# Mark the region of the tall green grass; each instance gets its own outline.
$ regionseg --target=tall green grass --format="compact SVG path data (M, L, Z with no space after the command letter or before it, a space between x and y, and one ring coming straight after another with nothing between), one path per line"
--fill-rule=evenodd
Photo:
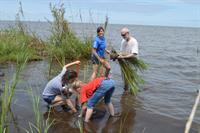
M16 15L16 27L8 28L10 29L0 30L0 63L9 61L13 61L16 62L17 60L17 56L15 55L23 55L24 51L29 54L29 60L37 60L41 59L41 55L42 55L45 48L44 42L34 34L32 33L28 33L28 31L25 25L21 22L20 17L23 17L23 11L21 3L19 3L20 5L18 13Z
M0 63L10 61L17 61L17 56L15 55L23 55L24 51L25 52L28 54L29 58L29 60L36 60L41 59L39 51L41 51L38 49L44 49L44 47L41 41L38 39L30 35L26 34L24 34L24 32L16 30L17 29L10 29L8 30L0 31ZM40 46L42 47L39 47Z
M32 90L32 87L29 92L28 92L31 98L33 107L33 110L35 118L35 122L33 123L29 122L29 129L25 129L26 132L29 133L48 133L49 128L53 125L54 121L54 120L51 121L49 117L50 113L49 111L48 116L46 120L43 120L42 116L41 118L40 105L40 96L36 95L35 96Z
M0 132L3 133L9 132L8 118L11 105L13 97L15 92L16 86L18 82L20 73L23 69L25 66L28 59L28 55L27 57L26 53L21 54L17 55L16 56L18 61L17 63L17 67L16 72L13 77L12 82L10 85L8 80L7 80L4 87L3 93L2 93L0 98L1 103L0 108L1 106L0 120L1 118L0 123Z
M69 25L69 22L64 18L65 12L64 4L58 5L58 6L50 4L50 9L53 17L53 21L51 22L50 20L49 22L51 25L51 35L48 42L48 48L49 66L49 78L51 74L51 70L53 62L56 61L62 66L63 66L66 64L66 60L84 59L86 59L90 58L91 49L92 39L88 37L85 37L84 40L82 40L76 36L74 32L72 30Z
M138 73L138 72L142 72L148 68L148 66L143 60L135 58L130 58L128 59L118 59L118 60L121 70L123 77L124 83L128 84L130 88L130 90L133 95L137 95L139 88L139 84L144 84L144 80L142 78ZM112 49L114 50L111 50L111 54L110 57L111 59L116 60L119 55L116 51L116 50Z
M64 65L66 59L70 60L79 59L86 59L90 58L92 38L90 37L84 37L84 40L82 40L78 37L76 35L72 30L69 25L68 21L64 18L65 13L65 9L63 4L62 4L58 6L52 5L50 3L50 9L54 20L52 22L48 21L51 25L51 35L49 38L48 42L45 42L35 35L35 34L28 32L28 28L26 27L24 23L21 22L20 18L23 17L23 11L21 3L20 2L20 6L19 11L16 16L16 27L9 29L4 30L0 30L0 63L9 61L13 61L15 62L17 61L16 54L21 54L23 50L24 51L28 51L29 55L29 60L39 60L48 55L49 57L55 59L55 58L59 59ZM48 45L45 44L50 44Z
M54 19L53 22L50 22L51 26L51 35L49 39L49 49L50 57L54 58L56 57L63 62L64 62L65 59L73 60L76 59L84 58L86 59L90 57L91 49L92 38L86 38L85 40L81 40L81 39L77 37L70 27L68 21L64 18L65 12L64 4L62 4L58 6L52 5L50 3L50 7L53 18Z
M142 78L138 73L139 71L142 72L147 69L147 64L145 64L143 60L135 58L131 58L133 59L129 59L123 60L125 59L118 60L122 73L124 80L123 78L124 82L125 82L130 86L130 90L132 94L137 95L139 88L139 84L144 84L144 80Z

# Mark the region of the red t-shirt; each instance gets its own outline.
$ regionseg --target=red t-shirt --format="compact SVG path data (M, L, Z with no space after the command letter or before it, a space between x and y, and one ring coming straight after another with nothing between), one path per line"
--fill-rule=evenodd
M91 81L86 84L83 85L80 92L80 100L81 104L82 104L88 101L88 100L93 94L99 86L101 83L105 78L106 77L99 77L101 78L97 78Z

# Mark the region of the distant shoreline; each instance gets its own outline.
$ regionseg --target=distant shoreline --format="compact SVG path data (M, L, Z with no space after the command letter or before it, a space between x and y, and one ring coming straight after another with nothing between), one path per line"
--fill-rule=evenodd
M170 26L156 25L146 25L132 24L115 24L107 23L110 25L114 25L125 26L129 27L130 26L137 26L152 27L156 27L171 28L189 28L196 29L200 29L200 27L191 27L177 26ZM101 25L104 23L88 23L82 22L84 23L80 22L68 22L71 24L85 24L94 25L92 24L97 25ZM27 23L49 23L46 21L22 21L20 22ZM17 21L11 20L0 20L0 23L10 23L12 24L16 22ZM1 30L1 26L0 28Z

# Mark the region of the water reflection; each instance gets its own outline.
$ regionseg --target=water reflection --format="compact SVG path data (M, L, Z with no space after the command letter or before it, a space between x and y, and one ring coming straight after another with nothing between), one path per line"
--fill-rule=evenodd
M60 133L64 133L69 131L75 133L77 132L78 133L79 131L78 127L76 127L75 122L77 121L77 117L76 117L69 111L70 112L58 111L56 109L52 109L50 110L49 110L43 114L43 115L45 122L48 118L49 116L49 120L50 122L54 121L52 126L50 127L49 132L49 133L53 133L55 132Z
M136 113L135 107L139 105L135 97L130 95L122 95L120 100L120 104L115 102L117 102L118 101L113 100L116 110L116 112L120 112L122 116L116 117L109 117L109 114L105 107L104 103L99 103L97 106L95 110L96 110L91 119L91 122L87 123L83 123L83 127L84 133L104 133L123 132L121 133L129 132L133 132L134 128L134 125ZM69 112L57 111L54 109L49 113L48 111L44 113L44 119L46 120L49 114L50 120L55 120L55 124L50 128L49 132L52 132L63 133L67 131L74 132L72 133L80 132L79 127L79 123L82 123L81 119L78 119L77 115L75 115Z
M12 130L18 133L20 133L21 129L18 123L18 117L14 115L14 114L11 108L10 107L9 112L10 116L9 114L11 120L10 127L11 132Z

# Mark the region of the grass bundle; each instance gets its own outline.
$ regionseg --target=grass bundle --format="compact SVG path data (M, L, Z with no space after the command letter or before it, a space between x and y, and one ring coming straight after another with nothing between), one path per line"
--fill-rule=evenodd
M142 72L147 69L147 64L143 61L140 59L134 58L131 58L127 59L118 59L119 64L122 72L124 82L128 84L130 86L130 90L132 94L136 95L139 89L138 85L141 83L142 83L143 85L144 81L138 73L138 71ZM114 50L112 50L110 55L111 59L115 60L120 55Z

